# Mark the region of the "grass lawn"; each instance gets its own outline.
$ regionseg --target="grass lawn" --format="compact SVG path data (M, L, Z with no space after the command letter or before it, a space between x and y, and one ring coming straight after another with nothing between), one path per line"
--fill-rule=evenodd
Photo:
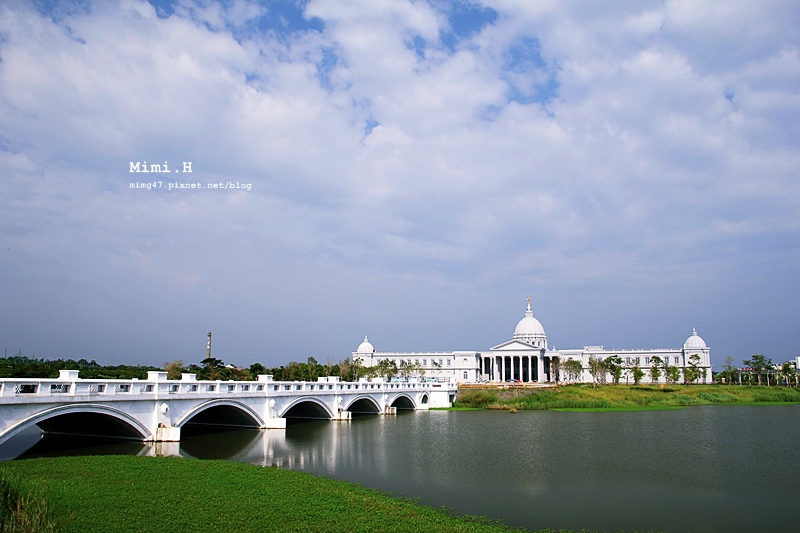
M718 385L669 385L662 387L658 385L606 385L598 388L587 385L567 385L555 388L538 390L522 396L514 396L504 399L490 390L471 390L460 396L453 406L457 408L478 407L486 409L550 409L596 411L629 411L678 408L693 405L725 404L730 405L763 405L793 403L800 403L800 390L795 388Z
M0 477L44 497L51 517L57 525L57 532L263 532L267 531L370 532L507 532L513 529L483 519L453 516L444 510L427 507L353 484L298 472L231 462L173 458L118 456L85 456L33 459L0 463Z

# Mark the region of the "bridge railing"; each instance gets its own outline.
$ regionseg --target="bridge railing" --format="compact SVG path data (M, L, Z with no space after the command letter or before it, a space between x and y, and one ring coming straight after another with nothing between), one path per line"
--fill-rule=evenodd
M181 380L167 380L167 372L148 372L148 380L130 379L80 379L76 370L61 370L59 378L0 378L0 401L22 401L26 398L41 401L46 398L67 397L104 396L119 399L138 397L157 397L203 395L222 396L226 395L269 396L278 396L308 393L352 394L358 392L371 393L382 392L409 392L455 390L458 386L454 383L362 381L354 382L341 382L336 378L319 378L317 382L295 381L272 381L271 376L261 375L257 381L198 381L195 374L184 374Z
M267 384L268 393L291 393L300 391L313 392L345 393L362 392L379 392L384 391L389 392L412 391L456 390L456 383L403 382L384 382L378 381L338 382L272 381Z

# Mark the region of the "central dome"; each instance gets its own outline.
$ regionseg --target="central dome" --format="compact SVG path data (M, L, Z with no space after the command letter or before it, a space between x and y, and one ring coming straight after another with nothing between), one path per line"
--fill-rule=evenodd
M542 325L534 316L530 304L530 298L529 298L526 312L524 317L518 322L512 339L524 342L541 347L546 347L546 335Z

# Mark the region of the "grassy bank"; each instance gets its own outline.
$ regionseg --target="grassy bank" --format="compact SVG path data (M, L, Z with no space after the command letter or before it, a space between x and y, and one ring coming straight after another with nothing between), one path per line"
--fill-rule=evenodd
M693 405L725 404L734 405L765 405L775 403L800 403L800 390L793 388L707 385L669 385L664 387L649 385L632 386L622 385L610 385L594 388L590 385L568 385L556 388L539 390L523 394L514 391L472 390L461 393L453 406L457 408L515 409L624 410L661 409L678 408Z
M0 463L0 480L24 480L26 484L34 483L47 500L47 518L55 521L57 532L131 532L154 531L166 532L221 531L251 532L276 531L363 532L388 531L508 532L512 529L482 519L452 516L443 510L423 506L356 485L293 471L230 462L187 459L120 456L97 456L33 459Z

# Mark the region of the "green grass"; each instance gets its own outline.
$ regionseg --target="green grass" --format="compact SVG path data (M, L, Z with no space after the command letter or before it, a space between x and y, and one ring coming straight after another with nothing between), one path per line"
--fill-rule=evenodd
M788 403L800 403L800 390L793 388L736 386L724 385L670 385L663 388L659 385L608 385L596 388L589 385L567 385L556 388L538 390L524 396L501 399L488 390L470 390L457 400L453 407L477 407L487 409L518 409L536 410L553 409L577 411L627 411L654 410L699 405L723 404L732 405L760 405Z
M291 531L348 532L352 531L421 532L433 531L474 532L506 532L512 529L484 518L454 516L444 510L424 506L357 485L298 472L231 462L188 459L122 456L97 456L30 459L0 463L0 478L34 480L42 492L46 492L50 515L56 520L58 532L133 532L148 531L171 532L216 531L235 532Z
M4 533L41 533L55 531L56 521L52 518L49 503L45 496L45 491L35 483L28 480L24 481L0 471L0 530Z

